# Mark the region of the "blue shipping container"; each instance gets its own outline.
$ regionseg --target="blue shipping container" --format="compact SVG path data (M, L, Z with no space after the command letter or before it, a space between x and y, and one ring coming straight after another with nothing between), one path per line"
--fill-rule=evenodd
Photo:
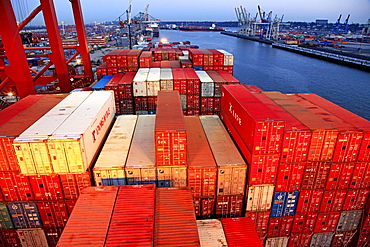
M107 75L102 78L92 87L92 91L103 91L105 86L106 86L113 76L114 75Z
M271 213L271 217L275 217L292 216L295 214L296 207L298 199L299 192L297 191L288 191L284 192L275 192L274 196Z
M127 185L126 180L125 178L103 178L102 181L102 186L110 186L123 185Z
M20 202L18 203L11 203L7 205L15 228L38 228L42 227L41 220L35 203L24 202Z

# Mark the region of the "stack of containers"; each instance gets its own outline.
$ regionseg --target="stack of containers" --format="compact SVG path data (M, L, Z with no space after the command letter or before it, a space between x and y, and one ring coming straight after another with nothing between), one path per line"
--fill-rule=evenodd
M133 87L133 81L136 74L135 72L127 72L122 78L119 82L118 86L119 96L119 102L120 112L123 114L134 114L134 108ZM117 102L116 105L117 107Z
M100 91L105 90L105 87L110 81L113 77L113 75L107 75L105 76L98 81L93 85L91 86L91 90L94 91Z
M235 218L227 218L221 219L227 242L229 247L262 247L263 245L261 242L253 224L253 222L250 218L246 217L239 217ZM267 244L266 246L271 246ZM274 245L277 246L279 245Z
M173 80L172 69L168 68L162 68L160 71L160 90L173 90Z
M212 151L217 167L217 185L216 190L215 213L216 217L220 218L231 217L238 217L242 216L243 208L243 202L246 183L246 178L247 166L218 116L199 116L205 133Z
M191 68L184 68L183 70L187 79L186 103L186 110L184 110L184 115L199 115L200 113L200 99L201 85L200 80L196 72Z
M218 71L207 71L207 73L211 78L214 82L214 88L213 111L214 115L220 115L221 107L222 86L228 84L225 78L224 78L220 75Z
M119 84L122 79L124 75L123 73L117 73L119 74L115 74L104 87L104 90L110 90L114 92L114 97L116 108L116 112L117 114L121 114L120 100L119 95L120 97L119 90ZM94 90L94 87L92 87L92 90Z
M0 221L1 226L0 231L0 239L5 246L18 246L25 236L32 235L39 236L40 246L47 246L44 230L49 241L50 246L53 246L53 242L49 237L48 232L62 231L57 226L64 225L65 221L68 216L67 210L61 212L65 213L58 218L55 214L46 215L46 211L42 209L37 210L34 200L38 194L34 194L33 187L39 188L33 179L31 183L30 177L20 173L20 168L12 145L13 141L17 137L41 117L66 97L69 94L56 94L52 95L32 95L25 98L2 111L0 131L0 189L1 187L0 198L1 202L0 207L2 217ZM45 227L41 222L50 220L50 224ZM35 215L28 215L32 210ZM66 204L62 201L64 208L66 210ZM43 226L43 231L39 228ZM37 227L32 229L28 227ZM55 211L60 213L60 210Z
M94 178L96 186L104 186L125 185L127 184L125 172L125 168L126 162L130 148L133 135L138 117L135 115L122 115L118 116L100 153L96 162L93 169Z
M147 86L148 106L148 113L151 114L155 114L156 112L156 100L158 93L159 90L160 92L160 68L150 68L149 73L147 79Z
M260 101L242 85L225 85L223 88L223 96L221 114L221 118L228 129L231 133L241 152L248 163L248 177L247 182L248 186L248 190L246 206L247 216L250 212L252 217L257 221L255 225L266 225L267 215L269 214L274 217L290 216L295 213L288 210L287 213L277 214L270 212L274 189L277 179L277 173L285 125L285 121L277 115L263 103ZM288 202L288 198L296 196L296 192L283 192L285 193L275 194L275 197L282 197L280 207L287 208L287 206L292 204ZM259 228L258 232L263 242L269 229Z
M200 218L210 218L214 213L215 201L216 197L217 167L210 147L201 124L199 117L195 116L186 116L185 120L188 137L188 187L190 187L192 191L196 215Z
M201 83L201 106L200 111L201 115L213 115L214 107L214 82L210 76L204 71L196 71Z
M207 49L189 49L189 54L188 56L193 65L194 69L199 70L216 70L225 71L233 75L234 56L230 53L223 50Z
M184 70L179 68L175 68L177 69L172 69L173 79L173 89L174 91L178 91L180 95L180 100L183 112L184 111L186 111L187 101L187 95L186 97L187 89L187 79Z
M148 114L147 109L147 87L146 82L149 72L149 68L140 68L136 74L133 80L133 88L134 102L136 114Z

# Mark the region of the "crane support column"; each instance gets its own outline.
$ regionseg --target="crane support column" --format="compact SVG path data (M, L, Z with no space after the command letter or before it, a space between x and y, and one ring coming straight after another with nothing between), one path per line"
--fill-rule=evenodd
M71 86L68 69L65 58L59 29L55 10L53 0L40 0L43 12L44 19L48 34L49 41L52 53L49 57L51 61L55 66L61 92L70 92L72 88Z
M82 57L83 64L84 68L84 74L88 76L90 78L90 82L94 80L88 48L88 46L84 24L80 0L70 0L70 1L72 5L73 13L75 21L76 29L78 37L79 46L77 48Z
M22 98L30 94L35 94L35 90L34 88L32 79L21 39L15 17L10 0L1 0L0 3L0 33L9 63L9 66L6 66L6 70L7 74L16 86L17 90L17 95Z

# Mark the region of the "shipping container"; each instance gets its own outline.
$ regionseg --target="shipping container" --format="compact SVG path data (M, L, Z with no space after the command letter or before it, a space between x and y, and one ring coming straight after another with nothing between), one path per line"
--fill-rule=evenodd
M224 50L216 50L222 53L224 58L223 64L221 65L229 66L233 66L234 64L234 55Z
M312 134L310 146L308 152L308 161L332 161L336 143L338 134L338 129L302 106L298 103L294 101L287 96L279 92L261 92L265 95L271 99L285 110L296 118L311 130Z
M248 187L248 192L246 206L246 210L247 212L252 211L266 211L271 209L272 202L272 198L274 194L274 185L253 185Z
M201 97L213 97L214 95L214 82L210 76L204 71L196 71L196 73L200 80L201 86Z
M264 91L255 85L249 85L243 84L244 87L247 88L248 91L252 93L262 93L260 92Z
M119 83L123 77L124 75L124 73L117 73L119 74L115 74L107 84L105 85L104 90L112 90L114 93L114 97L116 102L118 101L120 97L119 96Z
M108 247L119 246L153 246L154 223L155 203L156 189L154 185L142 185L138 186L124 186L119 189L112 217L104 246Z
M335 127L339 130L337 142L335 147L332 161L337 162L351 162L356 161L364 135L364 133L360 130L344 120L332 114L328 111L320 107L306 99L296 94L287 94L288 97L295 101L299 103L304 107Z
M370 234L360 234L360 236L358 238L357 245L354 246L358 247L366 247L368 244L370 240Z
M200 246L205 247L223 247L227 246L227 243L224 231L221 223L220 220L216 219L209 219L205 220L197 220L197 225L199 236L200 242Z
M366 188L370 187L370 163L368 162L358 162L360 163L355 163L355 165L351 179L349 187L352 188Z
M213 216L215 209L215 198L200 197L194 196L193 199L195 213L197 217L197 219L205 219L210 218Z
M56 174L48 175L33 175L29 176L31 186L34 196L35 200L41 200L45 201L52 200L59 200L64 199L64 195L62 190L60 177Z
M0 231L0 246L3 247L17 247L21 246L21 243L19 241L19 239L16 230L4 230Z
M275 192L272 205L271 213L271 217L294 216L299 196L299 191L286 191L284 192Z
M172 69L170 68L162 68L160 71L160 90L173 90L173 80Z
M146 82L147 84L147 96L156 96L158 95L158 91L160 91L160 68L150 68L149 71Z
M186 95L186 108L189 112L189 110L198 111L198 113L201 105L200 95ZM204 99L203 97L202 100ZM197 114L192 114L195 115Z
M0 127L0 171L10 171L19 172L20 169L15 152L12 145L13 144L13 140L17 137L41 117L61 101L69 94L51 94L44 97L30 107L26 110L20 113L15 117L10 120L5 124Z
M64 228L44 228L44 230L47 241L49 245L49 247L55 247L57 244Z
M247 217L251 218L262 243L264 243L267 236L267 232L269 224L270 212L271 211L263 211L261 212L247 212L245 215L245 217Z
M280 152L282 140L284 132L285 121L280 118L271 110L261 102L251 93L241 85L225 85L223 88L223 99L221 103L226 115L232 124L244 141L252 155L256 155L279 154Z
M149 68L151 67L152 57L152 52L148 51L143 51L140 56L139 59L139 67L142 68Z
M305 232L303 233L292 233L289 239L288 246L289 247L310 247L311 237L312 233L310 232Z
M333 232L336 230L338 222L340 217L340 213L338 212L329 212L325 213L319 213L317 219L316 224L314 229L314 233Z
M362 210L355 210L351 211L342 211L338 222L337 229L335 230L340 231L352 231L357 229L360 223L360 222L362 215Z
M218 116L200 116L199 119L200 119L211 149L218 168L217 183L217 196L230 195L243 195L245 190L246 176L246 172L247 166Z
M75 92L70 94L63 100L54 107L23 132L14 141L13 145L17 158L20 169L23 174L49 173L53 173L52 162L56 162L58 158L65 159L62 154L55 154L51 152L49 158L48 148L46 142L48 138L56 131L60 125L64 123L67 118L93 93L91 92L84 91L80 92Z
M247 185L271 184L275 184L276 182L278 170L279 162L279 155L256 155L252 156L247 150L247 157L246 159L249 165L248 170Z
M319 213L312 212L308 213L304 212L302 213L296 213L294 216L294 220L292 228L292 233L312 232L314 229L316 222L318 214Z
M66 205L64 201L54 201L52 202L36 202L37 207L39 212L43 227L44 228L64 228L68 220L69 216Z
M240 81L233 76L232 75L233 71L233 67L231 66L224 66L223 69L225 70L221 70L217 72L226 80L228 84L240 84Z
M62 234L60 238L57 246L104 246L105 241L117 195L118 187L106 186L100 187L89 187L84 189L81 194ZM90 211L93 207L94 211Z
M328 191L324 191L320 207L320 212L336 212L341 211L346 197L347 191L345 190L330 190Z
M267 238L266 241L265 247L286 247L288 243L289 239L289 237L278 237L274 238Z
M189 49L189 58L192 62L194 67L195 66L203 66L204 64L204 56L202 52L197 49L191 49L193 48Z
M182 111L178 92L170 91L160 91L158 95L156 116L155 121L155 143L156 163L158 166L165 165L186 165L187 141L187 136L185 123Z
M105 87L113 77L115 75L106 75L101 79L93 86L92 87L92 91L101 91L105 90Z
M320 189L317 189L313 190L300 190L297 206L296 212L303 212L301 213L308 212L318 212L320 208L323 195L324 191Z
M355 165L354 163L332 163L330 169L325 189L329 190L334 189L347 189L350 185L350 184L352 177L353 172Z
M160 187L186 187L187 185L187 167L178 165L179 166L161 166L156 168L157 174L157 186Z
M107 138L94 166L93 171L94 175L95 183L98 186L126 185L126 180L125 173L124 169L130 148L131 143L137 120L137 116L123 115L117 117L113 126Z
M199 77L193 68L184 68L184 72L187 79L187 94L194 95L200 95L201 91L201 81Z
M3 196L3 200L8 202L19 201L29 201L34 200L34 197L33 193L29 179L29 177L25 175L14 173L0 173L0 188Z
M45 234L43 229L39 228L37 229L19 229L17 230L17 234L21 243L22 247L36 246L39 247L49 247Z
M193 116L185 116L185 121L188 137L187 135L188 153L188 185L192 190L194 196L210 197L214 197L216 193L217 167L213 155L202 126L199 117Z
M173 90L180 92L178 93L181 94L186 94L187 92L187 78L184 72L184 69L180 68L174 68L173 70L172 68L173 82Z
M343 108L317 95L312 93L310 94L297 94L306 99L307 99L315 104L347 122L364 132L364 137L357 158L360 161L370 161L370 151L369 147L370 143L370 125L369 121Z
M80 193L83 189L92 185L89 172L84 172L86 173L72 174L62 174L58 176L60 176L63 192L65 199L71 200L75 200L79 198Z
M132 139L130 150L127 159L125 169L127 181L127 184L131 185L140 184L155 184L157 180L156 175L155 157L154 132L156 117L153 115L139 115L138 118L135 129Z
M325 188L328 179L329 171L330 173L331 164L328 162L309 162L311 163L306 163L304 170L302 184L301 183L301 188L305 190L308 189L320 189Z
M338 247L347 246L351 246L351 243L354 242L356 231L343 231L341 232L336 232L333 238L332 242L331 247Z
M270 219L268 228L268 232L267 237L270 238L278 237L282 237L286 236L289 237L292 229L293 221L294 217L293 216L289 216L287 217L275 217Z
M0 204L0 230L10 230L14 229L13 222L12 224L12 219L9 213L7 206L4 204Z
M334 233L330 232L326 233L317 233L313 234L311 240L310 247L331 247L331 243L334 236Z
M37 207L35 203L27 202L18 202L16 203L11 203L7 204L8 209L11 216L15 228L37 228L42 227L42 223L39 215Z
M199 247L200 244L196 221L193 204L192 193L188 188L158 188L156 191L155 214L154 246L171 246L175 247L180 246Z
M118 83L119 99L132 99L133 97L133 80L136 74L135 72L127 72Z
M149 68L140 68L136 74L133 80L133 94L135 97L138 96L147 96L147 85L146 81L149 73Z
M303 174L305 166L305 163L289 164L280 163L278 167L277 177L275 190L278 191L283 191L300 190L301 184L303 178Z
M342 209L343 210L359 210L364 209L369 196L370 190L369 188L365 188L367 189L354 189L348 190Z
M242 216L243 208L243 199L244 199L243 195L223 195L225 196L220 196L216 197L215 209L215 213L216 217L221 218L237 217L241 217Z
M229 247L240 247L244 246L253 247L262 247L262 244L259 238L255 228L251 219L247 217L238 217L236 218L225 218L221 219L221 220L226 238Z

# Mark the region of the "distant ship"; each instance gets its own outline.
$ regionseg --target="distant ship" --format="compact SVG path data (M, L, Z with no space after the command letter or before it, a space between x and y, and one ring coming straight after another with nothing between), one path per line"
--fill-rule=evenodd
M179 30L182 31L216 31L218 32L225 31L224 29L220 27L216 27L213 23L211 27L199 26L183 26L179 27Z

